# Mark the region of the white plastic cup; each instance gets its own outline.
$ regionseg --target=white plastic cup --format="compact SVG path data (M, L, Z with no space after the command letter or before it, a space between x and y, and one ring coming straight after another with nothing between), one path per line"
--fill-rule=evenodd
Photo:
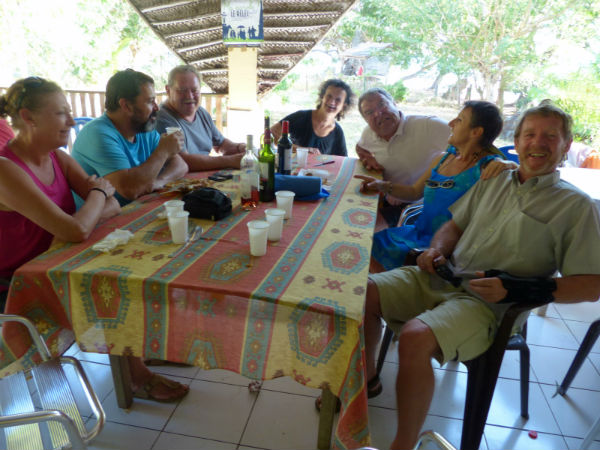
M182 244L186 242L188 237L188 221L189 211L176 211L168 215L168 221L170 232L171 232L172 242L176 244Z
M268 238L269 241L277 241L281 239L283 226L283 222L285 214L285 211L281 209L271 208L265 210L266 220L269 223Z
M169 135L178 131L181 131L181 128L179 127L166 127L165 130L167 135Z
M295 193L291 191L278 191L275 193L276 197L277 208L285 210L285 219L288 219L292 217L292 209Z
M183 211L184 206L184 202L181 200L169 200L164 203L165 211L167 215L167 217L172 213Z
M262 256L266 254L268 233L269 227L269 223L265 221L259 220L255 220L253 221L249 221L247 224L249 232L250 252L252 256Z
M298 147L297 150L297 164L299 168L305 168L307 164L307 159L309 151L309 149L308 148L304 148Z

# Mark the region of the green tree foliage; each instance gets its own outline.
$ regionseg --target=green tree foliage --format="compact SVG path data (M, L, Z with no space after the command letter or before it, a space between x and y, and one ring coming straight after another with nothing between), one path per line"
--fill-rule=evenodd
M542 54L538 53L539 39L558 37L583 40L593 29L593 22L597 15L593 11L595 2L586 0L361 0L360 4L337 29L337 36L349 43L358 32L368 41L392 43L393 48L385 53L392 56L393 62L407 68L415 63L423 70L434 69L440 74L454 73L460 78L471 75L480 83L476 87L482 97L502 104L504 91L514 86L524 68L532 72L540 71L553 55L555 48L547 46Z
M5 63L0 72L0 85L7 86L18 78L34 75L46 77L57 82L65 89L95 88L103 89L109 77L117 70L130 67L147 73L155 78L158 90L162 90L169 70L181 61L156 36L127 1L121 0L8 0L0 2L0 28L4 37L0 40L0 52Z
M392 96L396 102L401 102L405 100L408 93L408 90L401 79L392 85L384 86L384 87Z
M573 118L573 132L575 141L582 141L589 144L593 144L595 148L600 148L600 107L597 102L600 97L600 80L592 68L588 70L580 70L565 77L551 75L539 81L541 85L546 87L533 87L528 92L524 106L535 104L544 99L552 99L557 105L570 113Z

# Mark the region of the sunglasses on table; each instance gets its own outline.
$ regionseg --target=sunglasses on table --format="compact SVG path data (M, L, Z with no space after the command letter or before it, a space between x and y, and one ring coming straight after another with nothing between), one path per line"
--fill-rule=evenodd
M449 189L453 188L455 184L454 180L450 179L449 180L439 181L428 179L425 183L427 187L434 188L438 188Z

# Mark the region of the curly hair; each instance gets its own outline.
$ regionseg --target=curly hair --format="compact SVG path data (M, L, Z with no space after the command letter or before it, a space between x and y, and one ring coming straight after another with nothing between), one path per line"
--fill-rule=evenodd
M349 109L354 106L356 97L351 88L347 83L340 79L330 79L325 81L320 85L316 109L320 108L322 104L323 98L328 87L332 86L338 88L344 89L346 93L346 97L344 101L344 105L341 111L336 117L337 120L341 120Z

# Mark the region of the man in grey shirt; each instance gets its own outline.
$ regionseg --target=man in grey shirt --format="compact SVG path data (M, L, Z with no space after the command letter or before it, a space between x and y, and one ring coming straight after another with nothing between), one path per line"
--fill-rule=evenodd
M190 171L200 171L230 168L239 168L241 159L245 151L245 144L233 142L223 136L214 124L210 115L205 109L200 106L200 75L192 65L181 65L171 70L166 88L168 100L159 106L156 129L161 133L166 132L167 127L180 127L185 137L185 150L180 155L189 167ZM209 154L213 148L219 155L214 157Z
M525 111L516 129L514 140L521 166L490 180L481 180L450 208L454 218L441 227L431 240L431 247L417 258L418 267L406 267L371 275L368 283L365 316L366 367L369 395L374 396L381 392L381 383L376 375L374 359L381 332L381 317L397 333L399 369L397 382L398 428L391 448L412 448L424 423L434 392L434 377L431 359L436 358L441 364L454 359L461 361L473 359L485 351L493 340L501 317L511 302L542 301L568 303L597 300L600 295L600 258L596 255L600 244L600 218L594 202L584 193L561 179L557 169L572 143L571 117L555 106L546 104ZM464 279L457 288L436 275L436 267L444 264L451 258L457 275Z

